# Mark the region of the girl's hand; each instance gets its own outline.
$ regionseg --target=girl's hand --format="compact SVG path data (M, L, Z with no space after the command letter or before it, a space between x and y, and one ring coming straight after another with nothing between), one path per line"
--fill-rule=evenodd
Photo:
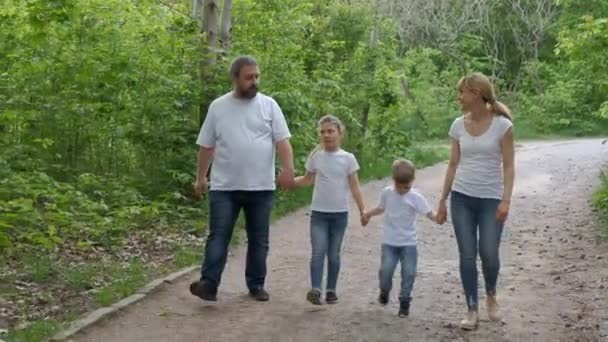
M446 204L444 200L443 200L439 202L439 204L436 216L436 222L441 225L446 222L447 218L447 209Z
M510 202L508 201L502 200L499 205L498 207L496 216L498 221L503 222L505 222L508 216L510 206Z

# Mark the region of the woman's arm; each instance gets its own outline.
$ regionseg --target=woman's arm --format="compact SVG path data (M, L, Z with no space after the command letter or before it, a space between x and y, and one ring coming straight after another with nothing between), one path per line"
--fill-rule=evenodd
M504 183L502 200L497 211L497 218L499 221L504 222L508 215L513 190L515 173L514 168L514 137L512 128L509 128L503 137L501 141L503 168L503 181Z
M459 142L455 139L451 137L450 156L448 166L444 180L441 197L440 201L444 203L446 201L451 189L455 175L460 159L460 149Z
M458 140L451 138L450 156L448 166L444 180L441 197L440 199L436 216L436 222L439 224L443 224L447 219L447 210L446 201L452 187L453 182L460 159L460 146Z

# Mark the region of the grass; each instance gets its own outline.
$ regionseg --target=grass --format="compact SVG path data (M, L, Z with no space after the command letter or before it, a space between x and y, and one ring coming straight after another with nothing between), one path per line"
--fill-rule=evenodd
M547 129L540 129L538 124L525 119L520 119L515 121L515 140L551 140L569 138L584 138L605 137L608 130L608 124L604 123L599 123L596 125L590 125L582 127L578 126Z
M608 238L608 174L602 171L600 176L602 181L602 184L599 190L594 194L593 200L594 206L598 209L599 213L602 230L605 237Z
M0 338L4 338L7 342L25 342L42 341L46 340L50 337L59 332L60 328L60 324L58 321L50 319L52 320L44 320L36 321L29 325L26 329L16 330L11 331L4 337L0 335Z
M129 263L127 267L120 267L120 265L112 265L109 274L112 279L109 284L95 294L95 299L98 304L104 307L112 304L122 299L135 293L137 289L144 285L148 277L146 275L146 270L140 261L136 260Z

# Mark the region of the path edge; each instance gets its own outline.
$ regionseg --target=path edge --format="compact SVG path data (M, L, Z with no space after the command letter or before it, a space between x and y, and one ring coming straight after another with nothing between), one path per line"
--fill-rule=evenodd
M67 328L63 329L52 337L50 341L64 341L81 331L89 327L127 307L138 302L153 293L165 284L172 284L180 278L187 275L200 268L200 265L196 266L189 266L161 278L156 279L148 283L133 294L109 306L97 309L82 316L78 319L70 323Z

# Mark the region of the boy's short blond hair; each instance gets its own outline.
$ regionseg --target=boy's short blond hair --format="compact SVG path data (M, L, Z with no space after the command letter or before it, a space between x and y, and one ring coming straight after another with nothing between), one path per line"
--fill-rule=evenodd
M415 176L415 167L413 163L409 160L405 159L398 159L393 162L392 167L392 175L393 179L396 183L405 184L409 184L414 180Z

